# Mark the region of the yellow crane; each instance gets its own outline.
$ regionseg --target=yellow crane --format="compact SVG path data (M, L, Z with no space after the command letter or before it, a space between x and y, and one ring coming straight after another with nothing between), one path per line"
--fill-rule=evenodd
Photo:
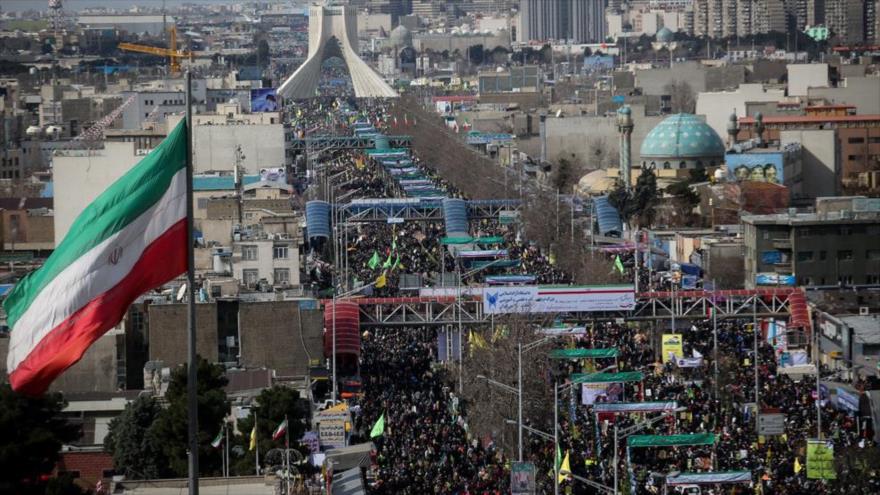
M135 52L168 57L170 73L180 73L180 59L187 58L193 61L193 52L177 49L177 33L175 25L169 28L170 38L170 48L166 48L156 47L131 43L119 43L118 48L125 51Z

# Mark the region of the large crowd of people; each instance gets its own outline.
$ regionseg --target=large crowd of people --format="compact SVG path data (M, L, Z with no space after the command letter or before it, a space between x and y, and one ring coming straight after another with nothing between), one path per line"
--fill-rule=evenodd
M509 492L509 473L503 454L491 446L486 446L469 434L466 416L466 404L455 395L443 369L437 362L437 337L435 329L424 327L381 328L364 336L361 369L364 379L364 396L356 402L360 413L355 419L355 430L370 432L376 421L384 415L384 432L373 439L375 446L376 481L369 488L370 493L380 495L450 494L469 495L500 495Z
M613 364L617 371L642 371L644 378L636 383L612 384L595 401L675 402L677 409L667 412L595 414L593 405L582 403L581 387L572 387L559 406L559 451L567 453L572 474L610 487L617 480L620 493L659 494L668 474L749 471L749 482L730 486L706 485L701 493L846 494L858 495L880 493L880 473L877 466L856 483L842 473L839 481L809 479L806 475L806 441L818 437L832 441L839 452L877 450L870 426L837 407L824 391L817 391L815 378L789 375L779 367L776 349L762 338L755 354L754 331L747 320L721 321L713 332L712 320L678 322L688 366L662 356L659 336L668 331L666 321L647 324L593 323L585 336L561 338L560 346L618 349L618 356L611 361L552 361L546 372L563 379L572 373L595 371ZM368 492L378 494L441 493L462 495L509 493L509 458L467 428L467 404L455 394L446 379L445 368L437 363L437 335L431 328L379 328L364 335L360 366L364 387L353 429L365 440L373 423L384 414L387 429L375 442L375 479ZM462 273L462 284L484 284L491 275L530 275L537 284L562 284L572 282L546 251L524 239L516 225L503 225L496 219L471 219L468 236L491 239L517 263L498 268L474 269L441 241L446 234L442 222L358 223L348 226L345 273L313 252L312 281L327 289L332 274L349 276L354 286L368 285L373 296L395 296L410 288L402 287L403 274L417 276L420 285L438 285L441 273ZM336 187L335 197L348 199L404 197L406 193L383 165L363 152L337 151L321 159ZM389 125L387 108L381 105L358 107L352 102L343 102L348 112L328 113L323 105L341 105L337 99L306 111L304 121L316 111L331 129L347 128L353 118L364 119L382 128ZM619 458L614 462L614 430L633 432L642 435L712 433L715 441L707 444L626 449L627 438L618 438ZM529 435L525 457L536 464L538 493L553 493L555 463L559 462L555 444ZM759 437L756 428L757 411L785 414L784 434ZM452 198L462 194L412 155L412 165L440 191ZM610 266L618 266L623 277L636 277L633 250L605 253ZM672 283L641 267L639 281L642 288L668 289ZM574 479L565 479L560 493L595 493L595 489ZM526 418L531 425L546 427L546 418ZM821 433L816 418L821 410Z

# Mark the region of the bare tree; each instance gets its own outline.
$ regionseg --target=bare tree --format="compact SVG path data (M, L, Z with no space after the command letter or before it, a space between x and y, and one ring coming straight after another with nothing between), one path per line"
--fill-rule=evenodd
M685 81L675 80L664 87L664 92L670 96L670 105L672 113L692 113L695 111L696 97L694 90L689 83Z

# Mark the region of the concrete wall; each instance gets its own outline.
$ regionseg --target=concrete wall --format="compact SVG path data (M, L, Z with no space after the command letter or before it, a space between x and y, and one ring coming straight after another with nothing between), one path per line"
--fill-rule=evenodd
M232 170L234 166L235 147L239 144L245 157L241 164L247 173L258 174L261 168L278 167L285 167L284 132L281 123L264 125L235 125L195 126L193 134L194 164L196 173L212 170Z
M604 165L618 167L619 139L615 117L595 116L574 116L561 118L548 117L546 121L547 137L547 152L548 160L553 162L563 157L578 161L588 168L597 168ZM648 132L662 120L664 116L644 116L644 107L632 106L634 125L632 139L632 154L633 164L641 161L640 146ZM604 151L599 158L595 154L597 147Z
M782 147L790 143L799 143L802 147L802 153L801 192L804 197L811 198L837 195L839 180L837 176L837 167L838 159L836 130L788 130L780 132L780 143Z
M735 112L738 117L746 116L746 102L774 102L782 100L785 96L784 90L766 89L760 84L741 84L736 91L716 92L702 92L697 95L696 104L696 114L705 116L707 124L711 126L721 138L726 140L727 132L727 123L731 114Z
M118 331L111 330L95 342L86 352L81 360L63 373L50 387L50 391L60 391L66 393L104 392L113 392L117 390L117 337ZM0 341L0 383L8 383L7 366L7 358L9 343L9 337L2 337Z
M67 156L55 156L53 160L55 246L63 239L75 219L87 205L94 201L97 196L139 162L144 157L135 155L134 143L114 142L106 142L104 150L95 150L90 152L70 151Z
M322 345L323 325L321 312L316 310L301 310L298 302L293 301L241 303L239 307L241 343L241 362L244 367L264 367L277 370L279 374L290 375L301 375L306 374L310 359L322 359Z
M187 339L186 326L187 304L154 304L149 306L149 360L162 360L167 367L175 367L187 361ZM206 303L196 305L196 324L197 354L214 363L218 360L218 341L217 314L216 303Z
M844 85L836 88L810 88L808 92L810 99L823 98L834 104L842 104L855 105L857 114L880 114L880 77L850 77L844 80Z
M810 88L826 88L830 85L828 64L788 64L788 96L807 96Z

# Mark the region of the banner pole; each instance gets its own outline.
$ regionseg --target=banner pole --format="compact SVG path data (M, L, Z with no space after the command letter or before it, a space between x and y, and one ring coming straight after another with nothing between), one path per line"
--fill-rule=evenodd
M187 141L186 166L186 174L187 252L187 301L188 371L187 391L188 407L188 459L189 495L199 495L198 479L199 462L198 453L197 371L196 330L194 253L193 238L193 155L192 138L193 134L192 115L192 72L187 71L185 77L185 96Z

